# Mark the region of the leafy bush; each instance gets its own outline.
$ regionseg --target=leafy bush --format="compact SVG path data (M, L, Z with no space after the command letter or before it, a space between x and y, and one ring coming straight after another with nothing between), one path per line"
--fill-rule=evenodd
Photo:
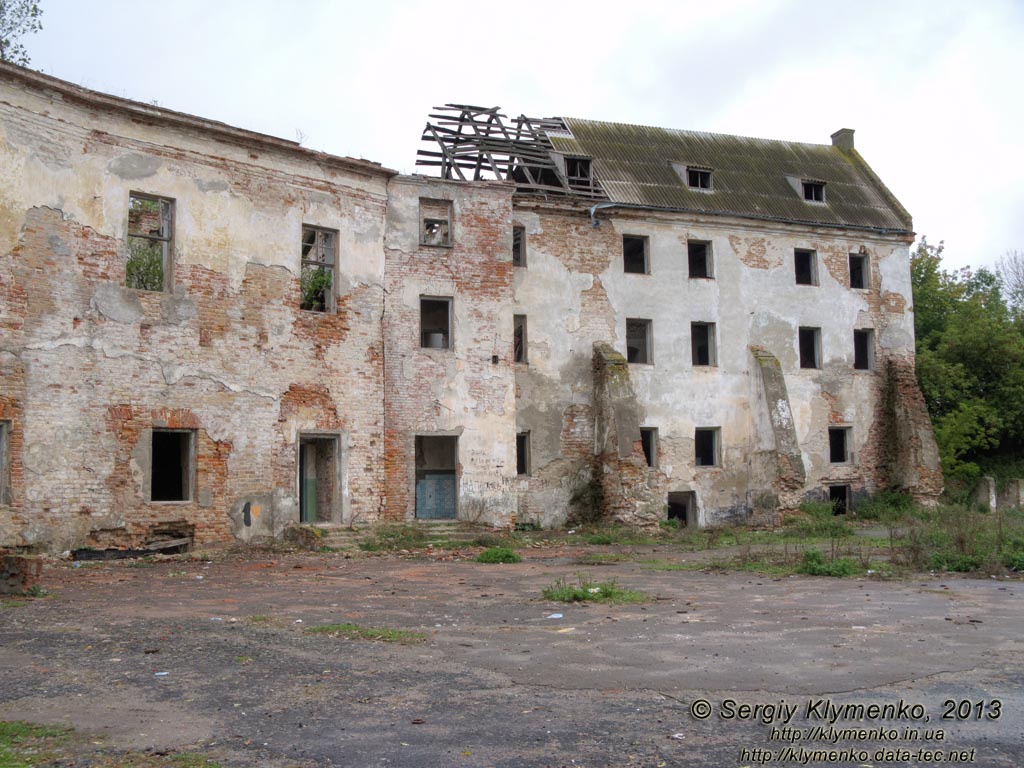
M930 559L930 569L938 571L960 572L963 573L975 571L980 569L982 565L982 559L977 556L954 552L937 552L932 555Z
M488 548L477 556L475 562L493 564L518 563L522 561L521 556L510 547L497 546Z
M645 602L649 599L643 592L621 588L613 581L596 583L586 576L581 574L577 576L578 584L569 584L563 577L542 590L542 595L547 599L562 602L587 602L592 601L599 602L628 603Z
M811 550L804 553L798 572L808 575L835 577L840 578L853 575L861 571L857 564L852 560L845 558L826 560L821 552L816 550Z

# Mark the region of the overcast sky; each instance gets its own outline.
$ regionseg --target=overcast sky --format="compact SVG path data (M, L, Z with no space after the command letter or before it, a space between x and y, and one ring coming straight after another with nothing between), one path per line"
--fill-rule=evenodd
M34 68L87 87L295 140L301 130L305 147L365 158L411 173L430 107L450 102L502 107L506 114L558 115L819 143L840 127L855 128L857 148L913 216L916 230L934 243L945 239L947 267L989 265L1008 250L1024 250L1024 0L845 0L672 0L668 2L513 2L269 0L42 0L44 31L24 39Z

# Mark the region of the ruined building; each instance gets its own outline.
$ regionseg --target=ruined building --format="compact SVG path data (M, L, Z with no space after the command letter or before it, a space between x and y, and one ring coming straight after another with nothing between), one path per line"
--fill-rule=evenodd
M403 176L378 164L311 151L291 142L92 91L37 73L0 63L0 546L64 549L144 546L158 538L210 543L278 536L300 521L339 525L452 518L502 527L518 522L552 526L583 517L651 526L671 515L692 526L731 520L767 521L806 498L831 498L844 507L864 493L896 486L927 500L942 490L934 442L914 375L909 260L911 219L855 151L852 130L837 131L831 145L798 144L568 119L509 120L495 110L455 107L432 116L420 161L441 177Z

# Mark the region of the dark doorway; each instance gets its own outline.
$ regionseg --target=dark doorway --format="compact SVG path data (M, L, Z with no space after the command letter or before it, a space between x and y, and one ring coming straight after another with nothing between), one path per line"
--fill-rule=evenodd
M154 430L152 434L151 471L151 501L187 501L191 500L192 458L192 432L177 430Z
M696 526L696 515L695 494L691 491L685 492L670 492L668 495L668 520L678 520L681 527L692 527Z
M416 436L415 441L416 483L415 489L416 519L455 519L457 515L457 436Z
M829 487L829 499L833 506L834 515L846 514L849 510L850 492L850 485L835 485Z

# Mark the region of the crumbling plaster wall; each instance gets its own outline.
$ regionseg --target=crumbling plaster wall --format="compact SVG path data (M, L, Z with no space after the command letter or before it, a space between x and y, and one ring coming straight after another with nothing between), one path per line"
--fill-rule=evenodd
M789 392L793 419L806 471L804 494L821 493L825 483L848 482L858 490L874 490L884 482L883 361L888 355L913 360L908 242L865 233L633 211L600 212L601 226L593 229L584 209L519 202L513 219L527 230L527 268L515 270L516 311L528 315L530 366L518 372L518 429L533 433L533 475L524 486L520 506L527 516L548 526L564 522L576 478L585 473L593 448L589 352L594 341L606 341L625 353L626 317L652 320L653 364L628 366L642 412L641 425L658 428L658 465L649 478L670 491L696 491L700 525L745 517L775 493L777 471L773 431L750 345L762 346L779 360ZM716 324L717 366L691 365L691 321ZM720 428L721 463L714 467L695 467L694 428ZM649 237L649 275L624 273L622 235ZM714 279L689 278L686 246L689 239L712 243ZM821 328L821 369L799 368L798 327ZM854 371L853 329L875 329L875 371ZM852 462L830 464L827 429L832 424L852 427ZM818 255L818 286L795 285L793 249L814 249ZM849 288L848 256L864 247L871 260L871 287L862 291Z
M383 477L382 390L383 228L388 174L312 160L296 151L221 139L199 124L144 118L26 85L3 74L0 102L0 328L0 407L12 419L12 498L0 508L0 544L63 549L84 546L136 546L162 525L180 523L193 529L198 543L258 538L251 530L240 531L244 503L250 501L250 522L261 534L274 535L298 519L296 442L301 431L341 434L348 473L337 516L346 519L374 519ZM173 292L147 292L124 288L129 192L174 199ZM191 429L196 435L195 493L189 502L149 502L149 442L153 427ZM303 223L338 230L337 313L299 312L300 240Z
M514 388L511 241L511 186L491 183L458 183L418 177L395 177L389 186L386 243L386 310L384 315L386 411L386 517L397 521L415 518L415 439L417 435L453 435L458 437L458 519L501 526L514 524L516 511L515 396ZM444 350L421 347L420 296L451 297L450 348ZM420 199L452 201L451 247L420 245Z

